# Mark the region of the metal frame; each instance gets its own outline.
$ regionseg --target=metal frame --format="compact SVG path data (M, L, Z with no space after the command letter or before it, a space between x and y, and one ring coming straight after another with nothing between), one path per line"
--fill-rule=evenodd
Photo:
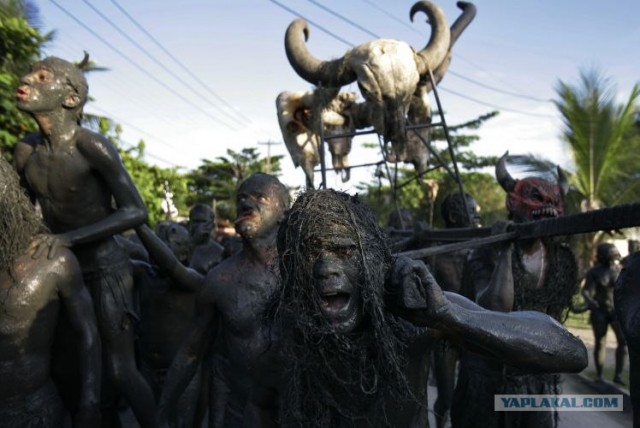
M351 166L348 168L356 168L384 164L387 171L387 178L391 184L393 198L396 210L399 215L399 208L396 195L399 189L420 178L427 173L441 167L445 169L450 176L455 179L464 205L465 211L468 215L469 211L462 182L448 129L439 97L435 79L430 69L428 72L441 121L442 122L417 125L406 125L406 131L411 131L438 126L442 126L453 166L453 171L448 166L431 146L419 133L415 133L423 143L429 152L439 163L421 174L417 174L413 177L400 185L397 182L397 178L398 162L395 163L395 174L392 180L388 162L386 156L384 145L378 133L378 139L381 151L384 159L376 163L370 163ZM329 140L338 138L351 137L377 133L373 130L358 131L351 133L345 133L327 136L324 135L324 123L320 114L320 141L319 148L320 169L322 180L319 188L327 189L327 182L326 171L335 169L326 167L325 143ZM399 216L401 223L402 221L401 216Z

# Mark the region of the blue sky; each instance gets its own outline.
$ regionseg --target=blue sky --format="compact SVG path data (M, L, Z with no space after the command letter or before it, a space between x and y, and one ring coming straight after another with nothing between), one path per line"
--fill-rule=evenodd
M56 37L46 50L46 54L79 61L85 49L98 64L111 70L89 75L90 95L96 99L85 108L89 112L109 116L124 127L123 139L132 144L143 138L147 145L147 160L162 166L196 167L203 158L213 159L231 149L256 146L258 142L283 141L276 120L275 99L279 92L310 89L310 85L295 75L284 54L283 37L288 24L296 17L291 11L312 21L309 48L318 58L327 59L342 56L350 46L373 40L372 34L405 41L420 50L427 42L430 29L420 14L413 25L407 16L414 1L352 0L348 1L296 0L180 0L36 0L44 31L56 30ZM626 100L634 84L640 81L640 1L624 0L607 3L585 0L520 0L516 1L477 1L478 15L456 43L451 68L438 88L449 126L465 122L495 109L502 112L476 132L482 138L472 148L482 154L535 153L571 169L560 139L561 121L550 99L555 97L554 87L559 80L576 84L581 69L596 67L616 84L621 102ZM293 186L304 184L303 171L294 168L283 144L271 145L271 154L285 154L283 182ZM350 160L353 165L379 160L379 153L359 146L372 137L356 139ZM348 190L359 181L368 181L373 171L363 168L356 170L346 185L329 172L329 186ZM453 0L439 1L450 23L460 14ZM320 30L321 25L347 44ZM257 145L266 156L268 145ZM351 24L335 16L347 17Z

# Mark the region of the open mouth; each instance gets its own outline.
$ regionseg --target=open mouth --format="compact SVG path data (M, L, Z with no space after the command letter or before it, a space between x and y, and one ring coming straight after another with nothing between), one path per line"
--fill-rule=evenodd
M340 312L348 307L351 297L351 293L341 292L336 291L334 292L326 292L320 295L320 300L322 309L326 312L331 312L333 313Z
M240 212L240 213L235 222L237 224L247 220L253 219L256 215L253 209L245 209Z
M536 220L548 218L555 218L559 216L558 212L555 208L551 207L545 207L532 211L531 215L533 219Z

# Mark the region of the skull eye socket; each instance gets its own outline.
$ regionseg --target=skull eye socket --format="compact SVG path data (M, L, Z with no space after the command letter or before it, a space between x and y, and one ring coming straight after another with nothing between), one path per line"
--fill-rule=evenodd
M530 189L529 195L530 199L531 199L538 202L542 202L544 199L543 195L542 194L539 189L538 189L534 187Z

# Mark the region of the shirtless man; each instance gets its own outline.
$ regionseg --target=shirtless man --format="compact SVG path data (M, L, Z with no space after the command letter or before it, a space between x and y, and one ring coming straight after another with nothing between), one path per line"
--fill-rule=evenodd
M49 57L34 64L31 69L22 79L16 95L18 108L31 115L39 125L40 133L31 134L17 144L14 154L15 166L31 198L39 203L46 224L53 234L40 236L35 244L37 253L46 251L53 258L58 247L71 247L81 266L85 283L92 297L103 347L103 361L106 377L130 404L139 422L144 428L154 426L155 402L150 388L136 368L134 354L134 313L132 303L132 281L128 257L112 236L145 222L146 209L114 146L105 137L79 126L88 90L86 79L80 69L71 63L55 57ZM112 413L103 416L103 420L118 417Z
M474 249L470 254L464 269L462 293L482 306L491 310L504 312L517 311L535 311L546 313L561 323L578 288L577 264L571 249L559 238L523 240ZM558 389L559 377L555 375L534 373L505 365L496 358L486 358L471 352L463 352L460 361L460 367L451 414L453 426L463 428L517 427L522 426L553 427L557 421L557 412L543 411L515 412L494 412L494 394L552 394ZM564 197L568 190L568 182L559 167L556 182L537 177L513 178L506 169L506 153L496 165L496 178L506 192L506 205L510 222L520 223L564 216ZM495 232L499 233L508 223L494 224Z
M152 388L156 399L160 398L167 372L194 317L195 309L196 293L192 290L181 288L161 265L131 259L136 287L136 293L141 319L137 329L138 335L138 352L140 369ZM156 231L158 238L162 240L183 265L188 265L191 245L189 231L181 224L171 222L160 224ZM196 376L181 398L179 406L180 426L192 427L197 400L200 377Z
M433 364L438 394L434 404L434 411L437 428L445 427L449 422L449 415L453 398L458 352L448 341L443 341L434 346L433 357ZM427 261L432 270L433 275L443 291L460 293L463 270L470 249L462 249L442 255L431 256ZM465 192L464 201L459 192L448 194L441 204L441 215L447 228L463 228L480 227L480 218L478 204L472 196Z
M20 186L18 177L10 164L0 158L0 269L0 380L0 425L4 427L29 427L33 426L57 428L62 426L64 414L63 405L51 377L51 359L56 327L64 312L77 339L77 357L80 364L81 394L74 417L75 426L95 427L100 425L99 399L101 372L100 344L91 299L83 284L80 268L74 255L67 249L59 249L51 259L46 254L32 255L34 237L47 232L33 206Z
M193 251L191 256L190 267L203 274L205 274L222 260L223 257L224 247L212 239L212 232L214 228L215 215L212 209L208 205L202 204L196 204L191 209L189 213L189 233L191 237L193 246Z
M271 371L280 371L284 375L279 380L282 426L327 427L422 427L427 426L427 380L424 374L424 360L429 354L437 338L444 338L464 347L492 356L513 367L544 373L582 370L588 363L585 345L550 317L542 313L528 311L504 313L485 310L458 294L443 292L422 262L391 255L386 238L370 209L356 197L330 190L306 191L299 196L279 229L277 245L282 282L272 335L278 338L277 346L284 360L272 365Z
M277 407L274 391L262 386L273 371L269 370L271 358L271 330L264 318L278 286L275 241L279 223L283 220L289 205L289 192L275 177L256 172L241 184L236 195L237 215L235 226L243 241L243 247L240 252L223 261L205 276L180 264L164 246L158 246L147 227L138 228L138 232L153 259L167 268L173 277L178 279L182 285L192 289L203 288L198 298L196 319L170 369L159 405L159 426L174 418L179 396L215 338L217 354L214 366L216 372L214 388L228 387L228 398L222 402L217 399L212 411L216 419L215 423L225 426L253 426L253 406L246 406L250 402L275 411L268 414L269 423L273 423Z
M628 344L630 367L629 375L631 400L633 409L634 427L640 427L640 252L635 252L629 257L617 279L614 291L615 305L615 311Z
M626 340L615 312L614 305L614 288L620 269L620 263L621 255L613 243L600 243L596 250L596 263L587 273L584 286L581 293L590 310L590 320L595 339L593 353L597 376L598 380L602 380L605 359L607 330L610 325L616 337L617 345L615 356L615 368L613 382L624 385L621 375L623 370L627 351Z

